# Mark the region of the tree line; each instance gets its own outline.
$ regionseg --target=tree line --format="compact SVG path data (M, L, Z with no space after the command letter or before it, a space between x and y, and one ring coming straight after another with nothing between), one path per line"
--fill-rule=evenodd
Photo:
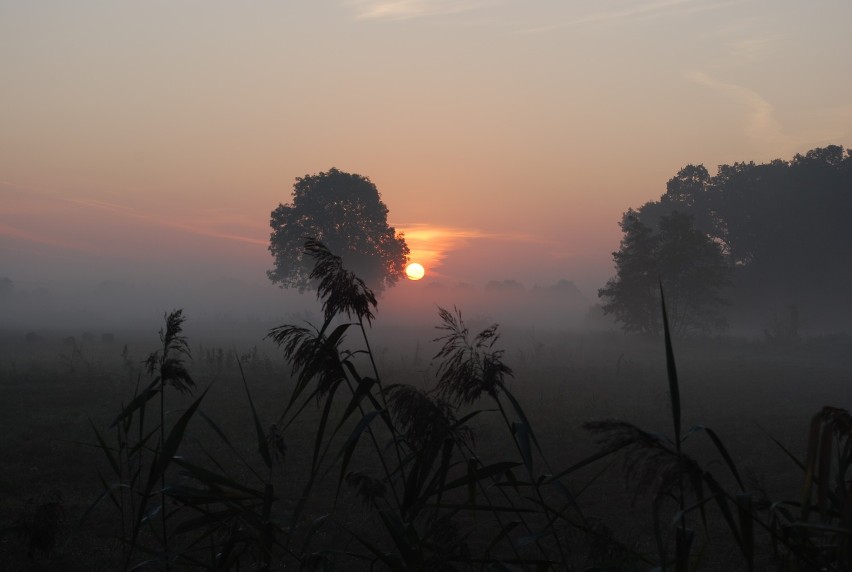
M623 234L619 250L613 253L616 274L599 292L604 312L613 316L627 332L655 333L659 331L659 282L664 286L673 329L681 333L720 331L735 317L741 326L748 319L766 328L768 333L798 336L801 314L815 327L840 328L852 318L849 301L852 279L852 150L834 145L795 155L791 161L777 159L767 163L743 162L720 166L712 177L703 165L686 165L668 182L661 198L625 212L620 223Z
M687 165L666 183L666 192L657 200L626 211L619 223L623 234L619 249L613 253L616 274L598 291L604 313L612 316L626 331L653 334L661 331L659 285L665 287L672 330L679 333L722 331L733 321L738 328L759 326L772 336L796 338L803 323L815 330L844 330L852 319L852 305L847 303L852 284L852 150L833 145L795 155L790 161L778 159L766 163L742 162L720 166L714 176L702 165ZM327 172L296 179L292 204L280 205L271 214L270 250L276 262L268 277L283 287L313 289L302 247L306 238L318 239L340 255L348 267L379 293L402 278L409 252L403 236L387 223L388 210L369 178L332 169Z

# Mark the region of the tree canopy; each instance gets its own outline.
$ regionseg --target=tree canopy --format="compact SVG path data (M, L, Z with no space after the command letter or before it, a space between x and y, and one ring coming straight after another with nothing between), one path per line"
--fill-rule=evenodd
M764 324L773 320L773 315L793 307L812 325L830 328L847 327L852 315L847 299L852 287L852 225L849 218L852 213L852 152L836 144L795 155L790 161L778 159L765 163L743 162L720 166L714 176L702 165L687 165L668 181L665 192L660 198L627 213L636 220L623 228L626 240L631 241L629 233L638 222L654 233L663 218L676 212L691 215L697 231L719 247L726 263L731 268L733 286L728 292L732 310L730 314L742 322L749 320Z
M313 261L305 256L304 246L307 238L322 242L329 251L342 258L344 266L366 282L369 287L378 292L396 283L403 275L409 252L403 235L387 224L388 209L382 201L376 186L366 177L333 169L329 171L297 178L294 185L292 203L279 205L271 214L270 224L272 229L269 249L274 258L274 268L267 272L269 279L283 288L297 288L301 291L314 288L309 278Z
M656 230L643 223L636 212L631 209L626 212L620 224L624 234L619 251L613 253L617 274L597 293L604 301L602 308L605 314L612 314L626 331L655 334L661 331L659 282L665 287L670 325L675 332L710 331L719 328L725 323L718 311L723 301L719 293L728 281L729 271L720 246L696 229L692 215L675 211L659 218Z

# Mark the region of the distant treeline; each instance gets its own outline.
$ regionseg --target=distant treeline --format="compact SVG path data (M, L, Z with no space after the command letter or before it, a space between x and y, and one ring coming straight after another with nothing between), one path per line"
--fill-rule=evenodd
M717 244L730 270L730 281L722 293L727 305L723 312L733 324L762 326L769 333L797 335L800 326L817 331L847 329L852 319L852 151L833 145L796 155L789 161L777 159L765 164L745 162L719 166L716 175L711 175L703 165L687 165L667 182L665 195L634 210L629 210L625 217L634 216L649 229L658 229L660 222L676 212L691 215L696 229Z

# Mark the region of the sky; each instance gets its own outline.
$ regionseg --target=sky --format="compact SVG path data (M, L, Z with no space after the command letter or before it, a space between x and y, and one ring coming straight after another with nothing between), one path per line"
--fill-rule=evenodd
M22 290L93 289L104 283L157 285L237 282L268 289L270 213L279 203L289 203L295 178L336 168L370 177L389 209L389 224L405 233L414 259L427 267L423 282L404 285L409 295L429 298L428 282L481 284L513 278L528 287L572 279L590 300L613 272L611 253L618 248L622 212L660 197L668 180L684 165L702 163L710 169L737 161L768 161L829 144L852 145L852 3L845 0L792 1L788 0L420 0L216 1L0 0L0 273Z

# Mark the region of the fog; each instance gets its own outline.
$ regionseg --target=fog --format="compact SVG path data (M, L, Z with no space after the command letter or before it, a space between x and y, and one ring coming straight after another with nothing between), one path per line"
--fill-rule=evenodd
M493 243L490 262L482 256L466 267L461 256L418 281L404 279L377 292L378 304L367 333L351 327L332 349L298 328L286 329L279 348L269 336L276 326L320 326L324 310L314 290L281 289L264 276L260 244L225 254L214 248L165 252L161 262L81 255L51 244L34 257L16 256L0 279L0 384L10 392L0 408L0 428L10 444L7 460L12 508L26 524L52 506L77 518L106 481L91 478L114 455L99 431L119 418L119 464L148 449L121 440L148 432L145 408L160 409L160 430L170 427L169 437L153 447L176 447L166 458L177 467L141 471L151 476L141 496L177 492L168 518L179 516L188 480L210 483L201 496L233 502L229 487L234 469L266 474L287 519L290 505L350 522L375 514L358 500L364 483L374 483L376 494L417 481L392 477L416 455L445 460L446 468L426 472L449 480L446 493L462 503L469 487L457 487L479 466L495 484L509 474L506 487L482 486L483 499L497 488L521 494L515 502L530 503L509 468L546 471L529 482L546 485L555 473L559 487L524 510L548 522L569 482L583 483L582 511L615 531L619 541L650 554L654 546L647 505L637 504L616 467L634 465L601 460L622 450L601 451L600 433L639 435L634 443L654 443L645 464L667 472L663 455L680 457L675 441L703 460L702 476L715 488L741 479L714 476L737 463L748 478L749 518L764 518L765 499L790 498L801 490L801 470L787 453L803 459L803 437L816 419L827 428L837 417L849 426L843 401L852 365L848 334L850 319L846 268L813 263L822 233L804 254L772 234L741 259L718 246L725 240L741 249L741 242L725 234L717 240L664 197L624 216L622 241L605 275L598 272L603 263L557 267L530 256L520 266ZM360 287L345 270L346 257L304 244L322 276L332 278L334 294L349 299ZM78 562L113 561L117 556L99 556L116 532L81 524L66 534L80 534ZM490 501L472 506L471 547L494 546L474 536L502 524ZM708 555L708 569L733 569L740 557L730 549L737 544L724 534ZM660 285L664 286L676 351L663 345ZM135 477L112 461L120 492L135 499ZM375 477L395 446L411 449L382 481ZM684 437L706 431L712 423L715 451ZM755 551L763 563L777 557L777 546L765 541ZM240 455L257 450L268 470L257 471ZM408 429L419 423L442 440L417 442L421 433ZM0 549L21 561L30 555L0 540ZM383 548L393 546L378 527L370 527ZM709 510L710 528L730 522ZM322 551L336 552L337 540L323 538ZM847 242L838 239L835 258L847 256ZM440 307L464 322L440 321ZM848 457L849 434L835 436ZM69 552L51 545L42 558ZM369 427L375 450L359 436ZM298 561L287 548L277 559ZM93 428L101 448L75 445L93 442ZM676 354L679 382L668 359ZM518 242L512 251L518 259L526 246ZM842 482L849 463L841 456ZM825 232L846 232L836 223ZM376 418L395 425L382 430ZM486 278L489 271L512 277ZM315 474L340 475L339 482ZM734 262L718 267L725 254ZM240 463L225 459L234 451Z
M0 331L24 333L76 332L81 333L154 332L161 327L164 313L181 308L188 318L187 331L228 341L261 339L270 328L285 323L321 323L322 309L315 292L280 288L264 280L250 281L224 277L207 281L179 280L146 281L104 280L95 283L34 281L20 283L0 276ZM479 284L468 282L447 283L425 279L419 282L405 280L379 294L373 328L378 332L406 327L420 332L427 340L438 321L438 308L459 309L469 323L483 326L493 323L516 330L548 332L559 331L579 333L621 330L620 325L602 312L596 291L582 290L572 281L564 279L554 283L525 285L520 279L494 280ZM762 339L775 329L786 327L791 319L797 320L800 333L807 337L849 332L848 309L829 306L817 298L802 298L794 307L780 297L768 297L759 302L729 303L724 306L726 326L712 335Z
M225 336L239 332L238 338L251 331L261 336L270 328L285 322L321 322L321 306L314 292L283 289L263 281L250 282L232 278L222 278L193 285L192 281L180 282L133 282L118 280L105 280L92 284L41 283L35 285L8 280L0 296L0 311L3 317L2 329L22 331L54 331L105 332L154 331L161 326L164 313L181 308L188 318L188 331L218 332ZM437 323L439 307L460 309L466 318L475 322L496 322L506 326L544 330L578 330L601 327L604 322L589 318L595 298L580 291L574 283L566 280L545 286L533 285L528 287L515 280L491 281L481 285L466 283L447 284L437 281L414 282L405 280L379 295L375 324L376 328L406 326L427 328Z

